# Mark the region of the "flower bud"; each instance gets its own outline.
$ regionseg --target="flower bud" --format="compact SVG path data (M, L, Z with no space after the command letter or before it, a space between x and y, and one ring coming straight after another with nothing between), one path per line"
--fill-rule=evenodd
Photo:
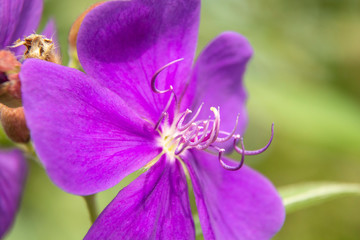
M19 73L20 69L21 63L17 61L17 60L13 53L7 50L0 50L0 102L5 104L8 106L19 106L21 105L20 101L21 97Z
M10 139L15 142L20 143L27 143L30 139L30 133L28 128L27 127L23 107L11 108L8 107L2 104L0 104L0 117L1 123L5 132Z
M33 58L39 59L51 62L58 64L61 64L60 56L56 53L55 48L55 46L52 40L47 38L43 35L35 34L31 34L22 41L20 39L16 41L14 45L11 47L18 47L22 45L26 46L26 50L24 54L24 59Z
M17 61L16 57L14 55L11 51L5 50L0 50L0 72L4 73L18 69L21 65L21 63Z

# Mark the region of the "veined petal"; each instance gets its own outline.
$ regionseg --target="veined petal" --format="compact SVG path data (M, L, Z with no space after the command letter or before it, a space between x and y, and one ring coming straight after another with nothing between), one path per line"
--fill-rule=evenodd
M202 102L204 103L200 118L206 119L210 113L210 107L216 107L220 106L221 120L221 125L220 130L231 132L234 127L237 115L240 114L239 121L236 133L244 134L247 123L247 113L245 104L247 96L243 82L243 76L248 62L252 55L252 49L245 37L233 32L225 32L220 35L211 42L203 51L197 60L192 77L192 81L188 91L196 92L196 100L192 109L197 109Z
M0 49L2 49L13 44L17 39L22 38L33 33L37 29L41 16L43 5L43 0L0 0ZM17 48L13 50L18 54L22 51Z
M237 171L229 171L222 168L218 162L217 156L201 151L195 151L187 157L186 162L188 166L193 186L201 225L205 239L268 240L279 231L284 221L285 215L284 207L276 190L269 180L257 172L246 166Z
M20 203L24 185L27 173L27 165L25 160L20 151L16 150L9 151L1 150L0 153L0 240L2 238L12 225Z
M156 164L129 185L119 192L115 199L109 204L95 222L84 239L86 240L97 239L127 239L131 240L158 239L194 239L195 235L194 226L188 196L187 182L181 164L177 161L170 164L164 155Z
M85 18L79 30L77 45L79 59L85 71L106 86L121 96L143 116L156 123L170 96L170 93L162 94L154 94L151 89L151 80L154 74L163 66L177 59L184 58L184 60L169 67L160 74L156 81L157 88L163 90L168 89L171 84L179 98L186 86L194 57L198 31L200 0L133 0L131 1L117 1L107 2L93 9Z
M20 76L22 83L22 96L26 120L37 152L51 179L62 189L73 194L88 195L106 189L115 185L125 176L141 167L157 155L160 150L153 145L153 132L147 131L147 122L133 113L119 96L80 71L37 59L29 59L23 64Z

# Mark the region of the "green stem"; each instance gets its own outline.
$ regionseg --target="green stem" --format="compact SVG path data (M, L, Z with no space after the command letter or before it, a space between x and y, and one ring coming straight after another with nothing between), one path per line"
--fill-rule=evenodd
M87 208L89 212L91 223L94 223L96 219L98 214L97 213L96 195L97 194L92 194L94 195L83 196L84 199L86 203L87 207Z
M22 150L26 156L26 158L34 162L42 167L44 167L43 166L39 160L33 146L31 141L30 141L27 143L16 144L16 146Z

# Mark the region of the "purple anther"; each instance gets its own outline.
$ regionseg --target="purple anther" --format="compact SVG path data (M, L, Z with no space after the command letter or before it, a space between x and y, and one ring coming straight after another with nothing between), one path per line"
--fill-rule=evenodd
M177 129L180 131L184 131L186 129L195 121L199 114L201 110L204 103L202 103L199 107L196 113L192 119L186 124L183 127L182 125L186 116L190 113L191 113L191 111L187 109L186 111L179 120L177 124Z
M227 136L223 138L219 138L219 136L216 140L216 142L221 142L219 143L225 142L231 139L235 133L235 132L237 128L239 116L240 114L237 115L237 116L235 125L231 133L223 132L224 131L219 131L219 133L222 133L227 135Z
M267 150L267 149L270 145L273 139L274 133L274 123L272 123L271 131L271 135L270 139L267 144L267 145L262 148L257 150L253 150L249 151L250 150L239 149L236 144L237 139L239 138L238 136L234 136L234 147L235 151L239 153L239 154L246 155L257 155Z
M184 58L180 58L180 59L175 60L169 63L162 67L158 70L156 72L153 76L151 80L151 88L153 92L161 94L164 93L171 91L173 91L173 87L171 86L166 90L160 90L156 88L155 83L157 76L165 69L173 64L174 64L183 60L184 60Z
M225 163L222 159L222 155L225 150L224 149L220 149L219 152L219 158L218 156L219 161L223 168L227 169L225 170L235 171L239 169L243 166L244 162L245 156L246 155L242 154L241 160L238 166L230 166ZM244 153L245 149L243 141L243 138L241 138L240 140L241 142L242 150Z

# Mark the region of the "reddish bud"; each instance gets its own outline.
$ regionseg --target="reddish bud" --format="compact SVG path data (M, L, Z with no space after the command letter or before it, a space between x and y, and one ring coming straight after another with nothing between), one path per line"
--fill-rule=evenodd
M5 50L0 50L0 72L5 72L12 71L17 68L21 66L21 63L17 61L16 57L14 55L11 51Z
M27 127L24 112L23 107L14 108L10 108L2 104L0 104L0 117L1 123L5 132L10 139L15 142L20 143L27 143L30 139L30 133L28 128Z
M86 10L76 19L71 28L69 34L68 39L71 50L69 51L74 51L72 50L76 49L76 45L78 32L82 22L85 17L91 10L100 5L104 3L105 2L99 2L92 5Z

